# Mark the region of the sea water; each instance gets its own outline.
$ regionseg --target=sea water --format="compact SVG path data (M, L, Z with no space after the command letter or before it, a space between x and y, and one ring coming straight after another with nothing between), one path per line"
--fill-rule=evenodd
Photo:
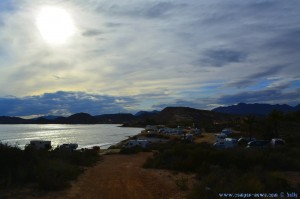
M16 125L0 125L0 140L1 144L6 143L10 145L16 145L20 147L20 148L24 148L26 144L30 144L30 140L46 140L50 141L53 147L66 143L76 143L80 146L77 148L89 148L95 146L99 146L102 148L107 148L112 145L121 141L129 137L137 134L141 132L142 128L132 128L118 127L121 125L109 124L85 125L75 125L53 124L20 124Z

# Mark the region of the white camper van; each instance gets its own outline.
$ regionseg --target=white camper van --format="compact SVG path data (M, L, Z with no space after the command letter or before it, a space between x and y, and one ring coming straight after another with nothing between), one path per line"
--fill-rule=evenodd
M214 145L213 146L217 148L233 148L237 146L238 144L238 143L237 139L231 138L225 138L224 140L214 143Z
M60 149L64 150L68 150L73 151L77 149L78 148L78 144L76 143L70 143L68 144L64 144L60 145Z
M232 130L230 129L224 129L220 132L227 135L231 135L232 134Z
M124 148L130 148L138 146L142 148L147 148L149 144L149 141L147 140L131 140L127 142L124 146Z
M216 142L223 141L226 137L227 139L227 135L223 133L219 133L221 134L215 134L216 140Z

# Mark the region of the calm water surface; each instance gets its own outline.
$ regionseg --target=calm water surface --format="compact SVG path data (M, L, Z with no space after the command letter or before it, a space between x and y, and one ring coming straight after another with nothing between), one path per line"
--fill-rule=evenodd
M100 146L102 148L106 148L113 144L125 139L129 136L137 135L143 129L139 128L128 128L118 127L119 125L104 124L92 125L73 125L51 124L45 124L41 125L35 124L29 124L23 125L19 125L0 125L0 141L3 143L7 143L11 145L17 145L22 148L32 140L37 139L45 140L49 140L52 142L52 146L56 146L65 143L77 143L80 148L96 146Z

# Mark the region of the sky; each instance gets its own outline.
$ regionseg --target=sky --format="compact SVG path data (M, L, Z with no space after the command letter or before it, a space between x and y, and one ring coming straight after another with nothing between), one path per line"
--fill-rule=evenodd
M0 0L0 115L15 116L42 115L68 115L79 112L86 112L93 115L124 112L134 113L140 110L160 110L167 106L186 106L201 109L211 110L216 107L236 104L240 102L254 103L286 104L294 106L300 103L300 0L253 0L249 1L233 0L146 0L109 0ZM51 39L48 33L57 33L60 40ZM48 10L57 10L47 16Z

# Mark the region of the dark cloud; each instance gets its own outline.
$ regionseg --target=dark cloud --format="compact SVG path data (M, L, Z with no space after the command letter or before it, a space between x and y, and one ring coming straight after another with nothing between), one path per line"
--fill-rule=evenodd
M271 67L262 71L255 73L251 75L247 76L244 78L243 79L231 82L230 83L226 85L226 87L230 87L245 88L258 82L263 78L263 79L267 79L265 78L270 77L277 74L280 70L284 68L284 66L279 65L277 66Z
M277 15L276 10L283 8L287 3L283 1L227 1L224 3L217 3L207 4L205 8L209 10L206 17L200 20L203 24L214 25L222 25L220 24L230 25L230 23L241 22L241 25L243 25L242 22L246 22L250 19L256 18L257 17L261 18L270 17L270 13L273 17L274 14Z
M238 80L228 83L228 84L224 86L227 87L232 87L241 88L245 88L256 83L259 80L255 79L251 79L250 77L250 79L244 78L246 79Z
M147 17L150 18L162 17L164 16L170 11L176 8L180 7L184 7L187 5L185 4L174 4L170 2L161 2L159 3L158 3L149 7L150 8L144 9L141 13L142 15Z
M265 77L271 76L278 73L280 70L284 68L284 66L278 65L279 66L274 66L267 69L263 71L250 75L249 78L250 79L267 78Z
M251 103L280 103L295 104L299 103L300 97L300 89L297 89L293 91L286 92L279 88L272 88L263 90L255 91L250 91L242 92L230 95L226 95L222 96L218 99L218 103L229 105L231 104L235 104L240 102Z
M97 36L102 34L104 33L100 31L95 29L89 29L91 30L87 30L82 33L83 36L88 37L92 37Z
M117 27L125 25L122 23L109 22L108 22L104 24L108 27Z
M277 49L282 51L286 53L298 54L298 53L300 50L300 36L299 38L300 32L300 25L299 27L286 30L283 31L283 30L275 36L270 38L266 43L266 48L271 49Z
M108 113L129 112L126 108L136 104L136 100L132 98L128 97L116 97L104 95L89 94L82 92L67 92L60 91L53 93L46 93L42 95L36 96L30 96L21 98L13 97L0 97L0 111L1 115L14 116L40 115L55 114L69 114L81 112L86 112L94 115Z
M214 49L204 52L204 59L203 57L200 61L200 64L208 65L210 66L221 67L227 64L232 63L237 63L245 61L246 57L247 57L245 53L238 51L227 49Z
M173 11L175 9L182 8L187 6L188 5L184 3L176 4L178 3L166 2L157 2L155 3L148 3L136 4L132 5L132 4L123 5L119 4L107 5L103 5L99 6L97 10L102 13L105 13L109 15L125 15L135 17L156 18L163 17L169 14L169 12Z

